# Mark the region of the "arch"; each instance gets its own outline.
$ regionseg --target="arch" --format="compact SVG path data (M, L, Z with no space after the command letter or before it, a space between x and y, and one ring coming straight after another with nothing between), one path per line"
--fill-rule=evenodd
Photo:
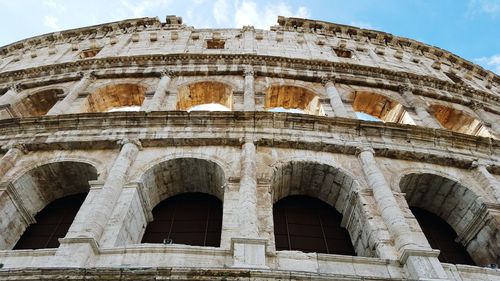
M421 208L438 216L446 222L458 235L458 239L467 249L472 258L476 264L481 264L496 263L500 254L500 238L498 234L498 224L490 214L479 196L459 182L433 173L410 173L402 177L399 184L401 191L405 193L405 196L409 206ZM479 227L472 227L477 224L478 220L486 222Z
M26 217L34 217L46 206L52 202L65 196L83 193L87 193L90 187L88 181L97 179L98 174L95 167L86 163L79 162L61 161L37 166L23 174L19 177L11 182L11 191L7 193L16 194L12 198L4 197L0 198L2 202L0 212L2 217L9 218L9 222L0 224L0 232L3 233L0 240L0 248L4 249L8 249L12 248L26 228L32 221L27 220Z
M142 239L142 243L168 243L185 244L197 246L205 246L220 247L222 223L222 202L217 197L203 193L183 193L167 198L158 204L153 210L153 221L148 224Z
M83 106L85 112L105 112L111 110L138 111L143 102L145 97L145 87L137 84L130 84L126 83L124 84L111 84L98 89L87 97Z
M77 213L84 201L87 193L66 196L55 200L43 208L35 217L36 223L30 225L25 231L14 247L13 250L24 249L32 249L55 248L59 246L58 238L63 238L69 229Z
M293 195L284 198L275 203L273 209L274 230L276 246L276 250L299 250L305 252L313 252L331 254L351 255L352 256L356 255L348 232L345 228L341 227L342 215L331 206L316 198L298 195Z
M157 164L146 171L141 177L141 181L144 185L148 193L150 205L155 206L160 202L168 198L181 193L190 192L198 192L210 194L218 198L223 201L223 187L226 181L223 169L217 163L207 160L195 158L175 158Z
M209 81L200 81L179 87L177 98L177 110L190 110L197 106L215 104L221 105L231 111L233 107L233 89L227 84L221 82Z
M351 191L358 189L357 183L354 179L340 169L329 165L312 161L306 161L292 160L294 161L282 162L272 168L274 169L271 179L272 203L277 204L280 200L295 196L306 196L318 199L335 209L338 213L343 214L349 206L347 202ZM349 235L351 236L351 241L356 241L361 244L359 237L353 237L352 235L361 235L360 232L353 229L354 225L352 223L348 228ZM360 244L355 248L366 248Z
M431 106L432 112L438 121L443 127L452 131L472 135L486 137L491 137L491 135L487 129L481 121L477 119L463 111L444 105L435 104Z
M403 105L380 94L366 91L355 91L352 105L354 110L357 114L359 119L362 119L372 121L394 122L395 123L416 125L408 113L404 108ZM359 113L363 113L374 117L375 119L366 118Z
M25 117L34 116L44 116L57 102L60 96L64 94L63 90L59 89L47 89L32 94L27 96L11 106L12 110L16 112L17 116Z
M324 115L324 112L320 102L319 96L310 90L302 87L286 85L276 85L268 88L267 87L265 99L265 109L271 111L301 113L316 115Z
M417 207L411 207L410 209L418 222L428 241L432 248L440 250L439 260L446 263L461 264L475 265L472 259L463 245L455 241L457 234L444 220L432 213Z

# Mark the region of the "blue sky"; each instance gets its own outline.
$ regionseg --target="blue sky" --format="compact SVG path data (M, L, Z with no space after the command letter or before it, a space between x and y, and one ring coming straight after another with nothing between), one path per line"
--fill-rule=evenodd
M412 38L450 51L464 58L477 63L500 74L500 0L343 0L305 1L217 0L213 1L203 0L87 0L83 1L69 0L0 0L0 47L24 38L55 31L143 16L159 17L163 22L167 14L175 14L183 17L185 23L197 27L238 27L249 25L266 29L275 24L277 15L303 17L380 30L400 36Z

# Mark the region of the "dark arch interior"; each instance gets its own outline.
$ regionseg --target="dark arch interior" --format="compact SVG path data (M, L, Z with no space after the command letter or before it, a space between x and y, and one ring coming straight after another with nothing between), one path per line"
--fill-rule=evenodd
M168 243L185 244L199 246L208 246L219 247L221 234L222 222L222 202L214 196L202 193L184 193L166 199L159 203L153 210L153 221L148 224L141 243Z
M442 219L436 215L423 209L415 207L411 207L410 209L417 220L429 243L433 249L438 249L441 251L439 257L438 257L440 261L446 263L459 264L476 265L472 259L463 245L455 241L457 235L453 229Z
M276 250L299 250L305 252L312 252L332 254L350 255L355 256L355 252L347 230L340 225L343 216L331 206L318 199L305 196L297 195L284 198L275 203L273 209L274 227Z
M87 194L83 193L81 194L71 195L56 200L49 204L35 216L36 223L29 226L14 247L14 250L21 249L32 249L55 248L59 246L58 238L63 238L66 234L77 213L84 201Z

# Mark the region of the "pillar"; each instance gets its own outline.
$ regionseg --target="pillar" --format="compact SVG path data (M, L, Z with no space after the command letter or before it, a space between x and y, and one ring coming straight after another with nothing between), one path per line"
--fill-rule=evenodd
M399 260L405 267L411 280L446 280L447 276L443 268L438 259L439 251L430 249L419 244L414 241L411 230L402 212L390 187L378 165L375 159L373 149L366 147L362 147L357 150L359 160L361 164L365 178L369 186L372 190L375 201L383 219L388 228L389 232L394 239L396 249L399 253Z
M69 91L66 95L63 100L60 101L55 105L48 111L47 115L54 115L63 114L68 111L71 106L81 92L85 90L92 81L93 81L94 77L92 73L85 73L82 77Z
M500 202L500 184L492 174L487 170L487 164L481 161L474 161L471 167L473 170L477 180L481 186L485 187L487 192L492 195L496 199L499 204Z
M241 156L241 171L239 195L239 204L240 208L239 217L239 221L240 237L258 237L257 203L257 184L256 180L257 176L256 167L256 149L255 145L252 141L246 140L242 147Z
M7 92L3 94L0 98L0 105L9 105L14 104L20 101L20 99L18 93L20 89L20 86L17 84L13 84L15 85L11 85L11 86Z
M244 98L243 96L244 102L243 100L244 106L244 111L255 111L255 101L254 80L255 80L254 75L255 75L252 66L248 66L244 71Z
M484 108L484 104L476 102L475 102L473 103L472 103L471 107L474 111L479 117L484 124L492 130L491 134L492 133L500 135L500 118L495 118L499 120L492 120Z
M395 240L395 245L398 251L399 251L406 247L417 246L413 241L410 228L405 219L403 212L401 211L389 185L386 180L375 159L373 149L364 147L358 149L358 159L360 160L365 177L369 187L373 190L373 194L384 221L388 227Z
M327 95L330 100L330 103L335 116L338 117L348 118L349 116L345 108L337 89L334 84L335 82L335 78L330 76L323 78L323 82L325 86L325 90Z
M4 154L0 161L0 179L2 179L8 171L14 167L19 157L23 155L27 152L27 149L22 145L9 145L11 146L6 146L2 147L7 150L6 154Z
M171 71L166 70L162 72L161 77L154 94L152 98L144 103L141 108L142 111L146 111L148 112L161 110L161 106L163 103L167 94L167 90L170 84L173 74Z
M129 168L135 159L141 146L139 141L125 139L118 142L122 147L110 170L107 177L102 186L93 186L80 209L65 237L59 240L60 245L53 259L53 265L58 266L81 267L90 262L91 259L99 253L99 246L98 242L102 236L105 228L119 199L125 184Z
M246 139L242 146L241 159L241 170L239 194L238 207L238 220L239 230L238 237L231 238L231 248L233 252L233 267L258 268L266 268L266 253L267 239L263 239L259 238L258 226L257 203L257 179L256 156L256 147L252 140Z
M400 85L399 90L401 95L408 105L414 109L417 115L421 121L422 125L427 127L439 129L442 127L437 120L430 115L426 108L426 105L415 96L412 91L410 86L405 84L406 85Z

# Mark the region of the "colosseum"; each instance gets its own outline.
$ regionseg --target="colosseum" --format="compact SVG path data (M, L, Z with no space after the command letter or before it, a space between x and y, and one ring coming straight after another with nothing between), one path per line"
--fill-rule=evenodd
M277 24L266 31L249 26L237 29L196 29L183 23L179 16L167 16L165 22L157 18L137 18L41 35L0 47L0 280L458 280L500 280L500 120L500 76L445 50L393 34L321 21L278 16Z

